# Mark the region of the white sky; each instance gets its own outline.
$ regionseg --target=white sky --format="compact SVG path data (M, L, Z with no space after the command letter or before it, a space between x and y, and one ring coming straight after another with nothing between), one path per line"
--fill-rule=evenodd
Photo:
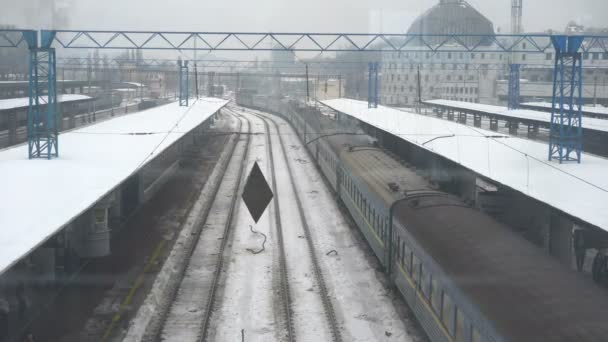
M60 14L69 18L69 28L80 29L143 30L230 31L319 32L404 32L415 17L439 1L437 0L294 0L133 0L0 0L3 9L0 13L0 24L16 24L21 27L32 28L48 27L51 21L48 8L55 1L58 7L67 8ZM575 20L587 26L608 26L608 0L524 0L524 27L526 31L542 31L550 28L562 30L568 21ZM473 5L506 33L509 29L510 0L469 0ZM63 24L56 28L67 28Z

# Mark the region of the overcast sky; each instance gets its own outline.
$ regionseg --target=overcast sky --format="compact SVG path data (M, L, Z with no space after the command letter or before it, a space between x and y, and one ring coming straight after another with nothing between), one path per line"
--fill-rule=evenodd
M304 0L299 1L283 0L72 0L55 0L57 7L64 8L59 15L67 17L67 27L77 29L150 30L227 31L320 32L404 32L415 17L438 2L438 0ZM608 27L608 0L524 0L524 31L543 31L550 28L562 30L568 21L573 20L585 25ZM54 0L0 0L4 5L0 14L0 23L29 28L49 27L51 20L49 7ZM510 0L469 0L472 4L506 34L509 29ZM59 28L66 28L61 19L57 18Z

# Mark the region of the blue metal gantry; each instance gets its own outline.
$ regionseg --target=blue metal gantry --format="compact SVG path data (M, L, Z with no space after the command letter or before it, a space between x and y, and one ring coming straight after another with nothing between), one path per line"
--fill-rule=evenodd
M508 109L513 110L519 108L520 104L520 70L521 64L509 64L508 96Z
M368 108L377 108L379 103L379 62L369 63L368 88Z
M553 88L549 146L549 160L557 160L561 163L569 161L581 162L582 140L582 55L579 51L584 40L583 36L555 36L551 38L556 52L555 57L554 80Z
M549 53L556 52L554 104L549 159L580 161L580 123L580 107L582 80L580 76L581 60L575 51L608 53L608 36L581 36L569 37L546 34L506 34L490 35L468 34L441 34L437 35L415 34L337 33L280 33L246 32L184 32L126 31L41 30L41 36L45 37L42 51L28 42L31 51L38 53L49 53L52 45L74 49L127 49L229 51L284 51L297 52L301 51L324 52L456 52L471 53L482 52L517 53ZM55 69L54 51L42 65L38 54L32 67L34 80L30 93L32 100L31 111L35 113L40 107L39 97L32 97L36 92L35 85L39 83L41 72L51 81L53 94ZM10 39L10 30L0 30L0 47L17 47L25 38ZM34 144L34 148L56 148L56 139L50 144ZM54 105L42 117L47 119L56 117ZM378 94L374 90L371 103L377 106ZM39 127L45 132L52 131L53 127L48 125ZM34 156L52 156L39 151ZM11 30L24 32L24 38L29 30ZM570 157L574 151L577 157Z
M52 31L45 31L41 33L39 42L38 31L30 30L0 30L0 47L9 47L16 48L26 43L28 50L29 76L29 94L27 127L28 145L28 159L43 158L50 159L58 156L58 134L59 126L57 107L56 72L56 56L55 49L51 47L56 34Z
M39 46L37 32L23 34L28 45L29 53L29 99L27 127L28 143L28 155L29 159L38 158L50 159L58 156L58 136L59 126L57 107L56 74L56 60L55 49L50 47L54 37L54 33L50 31L42 32Z
M179 106L189 106L189 72L188 61L178 60L179 84Z

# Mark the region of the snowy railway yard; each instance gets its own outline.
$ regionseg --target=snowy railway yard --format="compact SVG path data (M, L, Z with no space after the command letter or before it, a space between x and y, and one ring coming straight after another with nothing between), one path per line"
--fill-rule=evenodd
M232 106L223 113L238 118L240 135L228 146L202 194L216 194L201 197L184 226L200 224L199 231L183 230L184 241L179 240L172 254L181 254L179 259L169 259L158 277L163 285L156 284L130 326L124 341L154 340L173 341L234 341L242 338L246 341L370 341L392 340L407 341L425 340L404 308L402 300L388 289L361 239L356 236L298 137L286 121L273 115ZM240 197L246 174L256 161L274 193L273 199L256 225Z
M0 93L0 335L0 342L295 342L591 342L608 341L608 191L608 29L600 13L606 13L606 0L586 0L573 6L551 2L553 15L546 16L548 5L520 0L505 1L433 0L434 5L413 1L329 6L321 0L289 5L279 0L218 2L115 1L38 0L14 3L0 16ZM506 13L511 6L510 31Z

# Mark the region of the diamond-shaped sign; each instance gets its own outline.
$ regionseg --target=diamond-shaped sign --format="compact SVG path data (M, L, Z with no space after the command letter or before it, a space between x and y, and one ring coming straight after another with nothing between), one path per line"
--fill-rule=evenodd
M256 224L262 215L273 197L273 193L256 161L249 175L243 191L242 197L245 204Z

